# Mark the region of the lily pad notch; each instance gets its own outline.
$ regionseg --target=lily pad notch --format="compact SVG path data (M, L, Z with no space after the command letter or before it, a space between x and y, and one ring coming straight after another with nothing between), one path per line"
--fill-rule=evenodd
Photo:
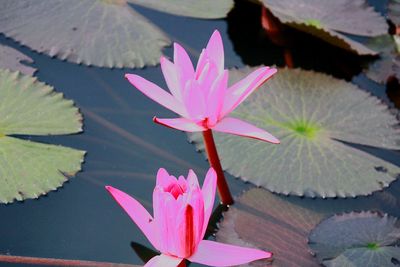
M74 176L80 170L86 152L79 150L58 145L45 144L17 138L18 135L58 135L78 133L82 131L82 116L77 107L75 107L73 101L64 99L62 94L54 92L52 87L36 80L36 78L7 70L0 69L0 181L0 203L10 203L23 200L36 198L60 187L70 176Z

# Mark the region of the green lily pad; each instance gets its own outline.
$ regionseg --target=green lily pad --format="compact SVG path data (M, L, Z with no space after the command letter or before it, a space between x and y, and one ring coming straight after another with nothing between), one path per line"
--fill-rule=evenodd
M161 1L157 0L128 0L129 2L149 8L168 13L176 15L191 17L196 18L208 19L212 19L225 18L228 12L232 9L234 4L233 0L204 0L200 1L196 0L165 0Z
M81 169L85 152L65 147L38 143L27 140L18 139L8 135L54 135L76 133L82 131L82 116L71 100L64 100L62 93L55 93L51 87L39 82L35 78L6 70L0 70L0 175L0 202L5 203L32 198L36 198L58 188L67 180L67 176L72 176Z
M380 58L375 61L371 64L368 67L365 71L367 77L379 83L386 83L390 77L394 77L400 80L400 56L399 51L400 37L398 36L385 35L378 38L371 39L368 43L368 47L374 47L378 51L380 51Z
M372 212L363 212L359 213L351 213L332 216L319 224L309 235L310 248L314 251L316 256L321 263L326 266L359 266L368 267L383 266L387 267L392 266L397 266L396 261L400 262L400 225L397 221L397 218Z
M6 69L5 68L9 69L13 71L19 71L25 74L29 75L33 75L36 70L36 69L26 65L22 64L21 61L24 61L28 63L33 63L33 60L29 57L23 54L17 50L11 47L0 44L0 68Z
M0 2L0 32L31 48L36 51L71 62L102 67L142 67L146 65L154 65L158 64L162 48L170 44L170 41L161 30L135 11L123 0L72 0L68 1L62 0L45 0L41 1L29 0L5 0Z
M385 161L351 145L358 144L388 149L400 149L399 138L398 120L382 102L350 83L319 73L297 69L280 69L275 77L262 86L234 111L231 115L249 122L272 133L281 141L281 145L272 145L259 141L226 134L215 133L216 142L223 168L235 176L278 193L312 197L353 197L359 195L368 195L389 185L400 171L400 167ZM253 69L230 70L231 83L244 77ZM196 143L198 149L205 150L200 134L191 134L190 139Z
M295 0L260 0L278 19L284 23L303 31L307 32L332 44L357 53L361 55L373 55L377 53L365 46L361 43L351 39L344 34L371 37L386 34L388 30L388 26L384 18L363 0L345 0L341 1L319 0L303 0L299 1Z

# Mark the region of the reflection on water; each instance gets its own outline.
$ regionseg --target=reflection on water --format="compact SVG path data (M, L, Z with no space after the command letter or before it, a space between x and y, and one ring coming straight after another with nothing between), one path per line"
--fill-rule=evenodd
M132 242L151 247L149 242L105 191L104 186L109 184L133 195L150 210L152 192L158 167L164 167L176 175L186 173L192 167L202 180L209 166L202 155L196 152L193 146L187 142L185 134L154 124L151 119L156 114L161 117L174 117L172 113L153 102L132 87L123 77L126 72L135 73L165 86L159 67L134 70L106 69L80 66L49 58L30 51L1 36L0 42L17 48L33 58L38 71L36 75L40 80L52 85L70 99L74 99L83 112L85 123L83 134L60 137L32 137L32 139L45 142L58 143L88 151L83 171L57 191L35 200L0 206L0 253L18 255L131 263L142 264L131 246ZM228 67L243 66L242 59L245 64L255 65L262 64L283 66L282 49L273 45L257 25L259 12L250 4L233 11L227 21L208 21L176 17L140 8L136 8L187 48L194 60L214 29L218 29L223 36ZM293 50L295 66L333 73L338 77L349 79L360 72L361 59L350 54L324 44L313 38L306 38L303 43ZM323 211L378 209L400 217L400 182L395 182L390 188L368 197L346 200L318 200L287 197L281 198L305 207L311 202ZM369 149L369 153L376 153L394 163L400 163L400 152ZM233 192L236 196L251 186L228 176ZM386 97L378 85L368 85L368 90ZM165 53L171 57L171 49L166 49Z

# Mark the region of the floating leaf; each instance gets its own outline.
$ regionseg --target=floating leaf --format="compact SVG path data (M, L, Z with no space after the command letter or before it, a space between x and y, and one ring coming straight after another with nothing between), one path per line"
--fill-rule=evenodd
M386 83L390 77L394 77L400 80L400 65L399 42L400 44L399 36L384 35L378 38L371 39L367 46L374 47L376 51L380 51L380 58L371 64L365 72L367 77L379 83Z
M388 16L391 21L396 25L400 25L400 0L389 0L388 5Z
M396 261L400 262L400 247L394 245L400 245L400 226L395 217L391 217L386 214L382 216L376 213L370 212L363 212L359 213L352 213L335 215L323 221L310 233L309 240L311 249L314 251L319 261L326 266L361 266L365 267L386 266L397 266Z
M374 196L351 199L327 199L329 200L279 196L269 192L261 188L254 188L246 192L235 201L235 205L231 206L228 211L223 214L224 218L219 226L220 228L216 236L217 240L221 242L257 248L273 252L274 256L272 266L287 267L320 266L316 258L312 256L308 244L308 237L310 232L322 219L337 213L349 212L353 210L378 209L388 209L387 202L382 198L387 190L374 194ZM250 266L266 266L266 262L262 261L257 264L250 264Z
M67 180L67 176L72 176L81 169L81 165L85 152L65 147L38 143L6 136L18 134L30 135L67 134L80 132L82 128L82 117L72 101L63 99L62 93L55 93L51 87L39 82L35 78L6 70L0 70L0 164L0 202L9 203L14 201L37 197L59 187Z
M222 18L226 17L227 13L232 9L234 4L233 0L204 0L200 1L196 0L165 0L161 1L157 0L127 0L130 2L139 5L143 6L163 12L170 13L176 15L198 18L209 19L215 19Z
M261 0L262 3L281 21L294 27L323 39L334 45L353 51L361 55L375 54L377 53L365 46L361 43L351 39L344 34L370 37L385 34L388 30L388 26L384 18L378 13L374 11L372 7L368 6L364 0L345 0L341 1L319 0L303 0L299 1L295 0Z
M399 149L399 129L394 128L399 122L380 101L352 84L329 76L311 71L280 69L277 75L254 93L232 113L233 117L241 118L270 132L282 141L280 145L274 146L258 141L225 134L214 133L223 168L235 176L278 193L315 197L345 197L370 194L387 186L393 181L400 168L355 147L359 144L389 149ZM253 69L248 68L243 70L230 70L231 83L242 78ZM193 133L189 138L197 144L198 149L204 150L201 135Z
M217 233L217 240L221 242L239 245L249 247L253 247L273 252L273 261L272 266L290 267L301 266L315 267L319 265L315 258L309 253L309 249L307 243L307 237L310 230L323 218L324 215L309 209L297 206L277 196L262 189L251 189L236 200L235 205L231 206L228 212L224 213L224 218ZM250 266L266 266L267 261L260 261Z
M150 23L142 16L135 11L123 0L72 0L68 1L62 0L45 0L41 1L27 0L5 0L0 2L0 31L36 51L65 60L72 62L103 67L140 67L157 64L161 55L161 49L170 43L169 39L154 25Z
M9 69L13 71L19 71L25 74L29 75L33 75L36 70L36 69L26 65L22 64L21 61L24 61L28 63L33 63L33 60L29 57L25 55L11 47L0 44L0 68L6 69L5 68Z

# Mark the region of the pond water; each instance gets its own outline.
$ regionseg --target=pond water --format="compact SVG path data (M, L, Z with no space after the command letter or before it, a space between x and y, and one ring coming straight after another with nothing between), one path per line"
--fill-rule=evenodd
M88 151L82 171L58 190L36 200L29 200L8 205L0 205L0 253L14 255L102 261L121 263L142 264L140 258L132 251L131 242L135 242L151 247L145 237L105 191L104 186L111 185L131 194L151 210L151 197L158 168L163 167L175 175L184 174L191 167L202 180L209 166L203 155L195 151L194 146L188 143L186 134L154 124L151 119L155 115L170 117L175 115L153 102L131 86L124 78L124 73L135 73L165 87L159 66L142 69L112 69L80 66L54 59L33 52L0 35L0 42L16 48L34 59L38 79L55 87L57 92L63 92L68 99L73 99L84 115L84 134L59 137L23 137L44 142L64 145ZM141 8L135 8L165 31L173 40L182 44L190 53L192 59L196 59L214 29L218 29L223 37L227 67L237 67L262 64L284 66L282 49L270 42L259 26L259 9L249 4L239 3L226 20L198 20L169 15ZM387 94L385 87L370 81L363 75L359 73L365 60L304 35L300 36L304 43L293 49L293 57L296 67L319 70L352 81L393 106L396 101L392 96L397 94ZM286 199L305 205L310 201L320 202L320 206L343 205L344 201L348 210L378 208L400 218L400 182L396 181L383 192L375 193L372 197L346 200L313 200L290 197ZM364 147L360 148L400 166L400 153ZM253 186L227 175L234 196ZM371 1L383 10L381 0ZM167 56L172 56L172 48L163 50ZM18 264L5 264L0 266L26 266ZM391 202L387 203L387 196L391 196Z

